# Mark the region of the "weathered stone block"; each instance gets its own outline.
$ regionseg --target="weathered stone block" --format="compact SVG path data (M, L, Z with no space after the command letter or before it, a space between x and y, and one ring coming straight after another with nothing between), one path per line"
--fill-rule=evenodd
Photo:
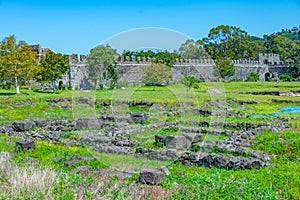
M79 130L86 128L89 129L100 129L102 125L101 120L100 120L97 118L81 118L83 119L78 119L76 122L76 128Z
M140 173L140 181L144 184L154 185L159 183L160 182L164 180L164 173L162 171L158 170L142 170Z
M189 147L188 146L187 141L185 137L182 135L173 135L171 136L167 136L166 139L166 144L167 148L181 149Z
M34 121L36 125L36 126L43 127L47 126L48 125L48 121L44 119L38 119Z
M166 151L166 155L169 159L170 160L174 160L178 158L178 157L176 149L169 149Z
M65 165L63 166L70 167L79 162L79 160L69 160L71 161L65 161L63 164Z
M214 158L214 165L218 168L226 168L227 164L228 163L230 158L224 156L220 154L217 154Z
M85 142L89 142L87 141L90 140L94 142L95 143L106 145L111 145L112 143L112 141L110 137L104 136L95 136L93 137L84 139L83 141Z
M212 111L201 108L196 108L195 110L198 115L203 116L208 116L212 115Z
M17 141L16 144L16 152L19 152L21 150L27 150L34 149L35 147L34 141L30 140L20 140L22 141Z
M189 147L191 144L192 143L197 143L202 141L202 136L201 134L189 133L184 133L183 135L186 139L188 142Z
M256 159L252 159L250 160L245 164L245 168L248 169L259 168L265 166L266 164L260 160Z
M131 147L135 146L135 141L131 139L127 138L117 138L113 140L112 143L116 146L126 146Z
M17 121L13 123L12 126L14 130L19 132L23 131L27 131L32 129L34 125L34 122L30 121Z
M131 118L133 122L138 123L145 123L147 120L147 115L145 113L139 112L132 112L131 114Z
M158 134L156 135L155 136L155 142L158 143L164 143L165 144L166 139L167 135L162 134Z

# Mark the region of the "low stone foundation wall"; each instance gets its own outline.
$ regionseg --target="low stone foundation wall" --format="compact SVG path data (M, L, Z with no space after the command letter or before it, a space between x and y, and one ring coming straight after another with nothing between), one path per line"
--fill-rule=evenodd
M221 154L205 153L195 153L189 154L187 153L183 155L178 159L182 162L182 164L189 166L195 165L196 166L201 166L210 167L208 168L214 167L228 169L232 169L236 168L241 169L248 169L264 167L265 166L269 164L258 159L241 157L230 156L226 156Z

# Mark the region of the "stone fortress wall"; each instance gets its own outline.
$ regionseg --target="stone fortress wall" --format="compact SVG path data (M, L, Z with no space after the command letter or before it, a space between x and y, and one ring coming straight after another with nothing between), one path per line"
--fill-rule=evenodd
M270 78L277 79L281 74L290 73L291 71L288 63L283 62L278 54L259 54L256 59L245 59L233 60L232 62L236 68L235 75L231 78L235 79L244 80L249 76L252 71L260 75L260 81L266 81ZM203 79L207 81L217 81L218 77L215 71L215 61L211 59L177 59L171 69L172 75L172 82L178 82L182 78L186 76L193 76L198 79ZM114 60L117 64L117 72L119 77L119 81L127 82L129 84L141 85L141 71L142 67L150 65L156 59L154 58L119 56L115 56ZM78 89L91 89L91 84L88 79L88 74L86 68L86 55L71 54L69 57L70 70L63 76L63 78L57 81L57 85L70 85L73 90ZM40 45L34 45L33 49L38 52L39 58L51 49L40 48Z

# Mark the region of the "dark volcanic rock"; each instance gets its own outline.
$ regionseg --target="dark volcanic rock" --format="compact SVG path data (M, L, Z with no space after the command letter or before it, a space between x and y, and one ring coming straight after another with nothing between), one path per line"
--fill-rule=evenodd
M158 143L164 143L165 144L166 139L167 135L162 134L158 134L156 135L155 136L155 142Z
M201 108L196 108L194 109L198 115L203 116L208 116L212 115L212 111Z
M166 137L166 144L167 148L176 149L181 149L186 148L190 146L188 143L188 142L185 137L186 136L180 135L170 135Z
M38 120L34 120L36 126L42 127L46 127L48 125L48 121L44 119L36 119Z
M63 164L65 165L63 166L70 167L79 162L79 160L69 160L71 161L65 161Z
M131 139L127 138L116 138L111 142L116 146L126 146L131 147L135 146L135 141Z
M162 171L158 170L142 170L140 173L140 181L144 184L155 185L164 180L164 173Z
M145 123L147 121L147 117L146 113L138 112L132 112L131 114L131 118L133 122L138 123Z
M76 122L76 128L79 130L86 128L89 129L101 129L102 123L100 119L96 118L81 118L83 119L78 119Z
M266 163L258 159L240 157L228 156L220 154L208 153L196 153L190 154L184 153L179 159L184 165L188 165L189 166L194 165L198 166L213 167L229 169L239 168L240 169L250 169L263 167L267 165Z
M9 133L10 131L14 131L13 130L11 126L0 126L0 133Z
M246 104L258 104L259 102L258 101L250 100L239 100L238 103L243 105Z
M34 124L34 122L30 121L17 121L13 122L12 126L14 130L19 132L31 130L33 128Z
M16 144L16 152L19 152L21 150L27 150L34 149L35 147L34 141L30 140L20 140L22 141L17 141Z
M187 142L188 140L188 145L192 144L193 143L197 143L202 141L202 135L200 134L188 133L184 133L183 135L186 139Z

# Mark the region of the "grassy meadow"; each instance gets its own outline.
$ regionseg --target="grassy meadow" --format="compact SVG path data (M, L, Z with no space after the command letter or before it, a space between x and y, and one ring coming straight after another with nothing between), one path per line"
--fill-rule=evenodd
M37 141L35 150L15 153L15 142L20 139L18 135L10 136L0 133L0 152L9 152L11 156L1 153L0 158L0 199L296 199L300 199L300 113L295 114L284 114L275 118L290 119L291 128L281 133L265 132L256 137L249 148L266 152L270 155L272 165L258 169L248 170L233 170L199 167L188 167L178 163L156 161L122 155L100 153L85 145L71 146L66 146L60 143L55 144L47 141ZM0 89L0 125L8 125L17 120L34 119L67 119L71 120L89 116L101 116L105 113L116 113L116 115L132 111L150 112L154 117L148 119L147 124L177 121L184 123L203 120L214 121L222 120L229 123L242 122L265 122L272 121L273 117L246 117L250 114L271 114L290 106L300 106L300 96L285 96L242 94L239 92L280 91L300 91L300 82L230 82L228 83L198 83L199 87L188 91L181 85L173 85L166 87L129 87L125 89L88 91L58 91L54 93L36 90L21 89L22 94L16 95L14 91ZM171 173L160 185L149 186L139 183L137 174L129 178L121 178L117 176L110 176L92 171L100 168L105 169L137 173L143 168L156 168L160 166L167 166ZM196 106L201 108L209 101L225 101L235 115L219 118L215 116L199 117L192 112L192 107ZM146 141L143 146L155 149L160 147L154 145L154 134L179 134L178 130L161 128L157 130L144 130L138 134L131 136L136 140ZM71 167L64 166L62 161L56 162L52 159L59 156L77 155L96 155L98 160L82 161ZM145 106L125 105L121 101L142 102L151 102L153 106ZM81 165L89 165L92 169L84 174L74 169ZM163 111L185 110L182 114L172 116L164 116ZM80 135L76 132L68 132L65 137L80 141ZM91 104L81 104L79 98L90 98ZM242 105L237 102L246 100L256 101L256 104L248 104ZM273 100L295 100L295 102L288 102L278 103ZM111 103L111 107L103 105L103 102ZM223 135L216 139L224 139ZM193 129L198 127L192 124Z

